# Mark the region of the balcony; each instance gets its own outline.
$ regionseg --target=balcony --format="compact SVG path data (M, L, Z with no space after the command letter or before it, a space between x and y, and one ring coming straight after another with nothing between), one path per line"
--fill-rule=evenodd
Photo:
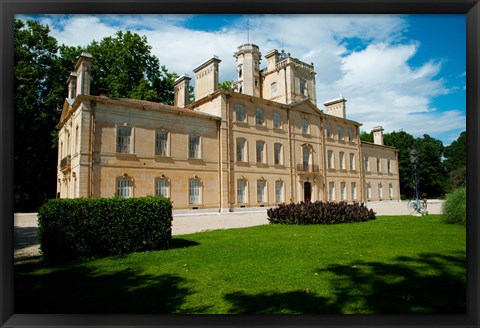
M60 171L65 174L69 172L70 172L71 168L71 156L69 155L60 160Z
M297 172L301 172L318 173L319 171L319 166L317 165L301 164L297 164Z

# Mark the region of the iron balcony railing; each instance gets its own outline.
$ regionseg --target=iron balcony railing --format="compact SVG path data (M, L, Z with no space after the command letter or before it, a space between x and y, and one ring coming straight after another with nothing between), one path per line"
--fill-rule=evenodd
M297 171L304 172L319 172L319 167L318 165L302 164L297 164Z
M69 155L60 160L60 170L65 173L66 172L70 171L71 167L71 156Z

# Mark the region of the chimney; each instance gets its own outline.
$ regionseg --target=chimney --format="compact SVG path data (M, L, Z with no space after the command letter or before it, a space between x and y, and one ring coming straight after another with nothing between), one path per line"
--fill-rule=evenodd
M383 145L384 145L383 138L383 131L384 131L382 127L380 126L376 127L374 127L372 131L374 140L374 144Z
M82 52L77 62L76 67L77 84L76 87L76 95L90 95L90 74L93 57L90 53L86 52Z
M346 119L346 102L347 100L341 96L340 97L340 98L334 100L328 101L324 104L325 108L325 112L326 114Z
M218 57L214 56L214 57L196 67L193 71L195 74L195 101L196 101L214 92L218 89L219 77L219 73L218 68L221 61Z
M68 94L67 98L74 99L76 95L77 76L75 72L71 72L69 77L67 81L68 89Z
M174 106L183 107L184 107L188 104L189 96L189 85L191 78L187 75L186 74L177 78L174 82Z

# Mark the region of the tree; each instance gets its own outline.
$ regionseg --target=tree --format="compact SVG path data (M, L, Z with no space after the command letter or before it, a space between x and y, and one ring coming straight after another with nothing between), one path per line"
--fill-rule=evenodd
M434 197L443 195L447 188L447 174L442 160L444 147L442 141L431 137L427 134L424 134L422 138L417 138L414 143L414 147L417 151L418 155L418 167L420 191L422 193L426 193L430 197Z
M449 176L450 187L457 188L465 185L466 181L466 173L467 151L466 132L462 131L456 141L455 139L449 146L445 147L444 154L445 159L444 163L446 171L448 172Z
M221 89L229 91L232 90L233 83L231 82L233 81L225 81L223 82L218 84L218 88Z
M384 145L395 147L399 150L398 157L398 161L400 180L400 193L408 197L413 195L414 189L412 178L412 165L409 154L413 147L414 141L414 137L406 132L402 130L398 132L393 131L393 132L384 134Z
M371 132L369 133L365 131L362 131L360 137L361 141L369 142L373 143L374 142L373 133Z
M151 46L149 45L145 36L141 36L135 33L118 31L114 37L107 37L99 42L94 41L85 49L92 54L94 58L92 69L92 91L101 88L106 88L110 97L139 99L157 102L163 102L169 104L173 104L174 97L173 86L173 82L177 76L168 72L164 65L160 67L158 58L151 54Z
M14 211L34 211L48 199L55 197L56 187L55 183L56 179L57 152L52 133L59 119L66 87L64 80L58 80L57 41L49 35L50 31L48 27L33 21L23 22L15 19L14 26L14 85L15 89L14 100L14 197Z

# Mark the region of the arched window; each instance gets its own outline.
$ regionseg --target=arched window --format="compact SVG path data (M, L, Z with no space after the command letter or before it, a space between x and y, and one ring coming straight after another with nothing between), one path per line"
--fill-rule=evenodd
M238 138L236 143L237 147L237 161L240 162L245 162L246 160L246 155L245 157L246 149L246 140L242 138Z
M302 118L301 127L303 135L304 134L309 134L309 123L307 118Z
M274 163L275 165L279 165L283 164L282 147L283 149L282 144L278 143L275 143L274 146Z
M264 163L266 162L265 155L265 143L262 141L257 141L256 144L256 162L259 163Z

